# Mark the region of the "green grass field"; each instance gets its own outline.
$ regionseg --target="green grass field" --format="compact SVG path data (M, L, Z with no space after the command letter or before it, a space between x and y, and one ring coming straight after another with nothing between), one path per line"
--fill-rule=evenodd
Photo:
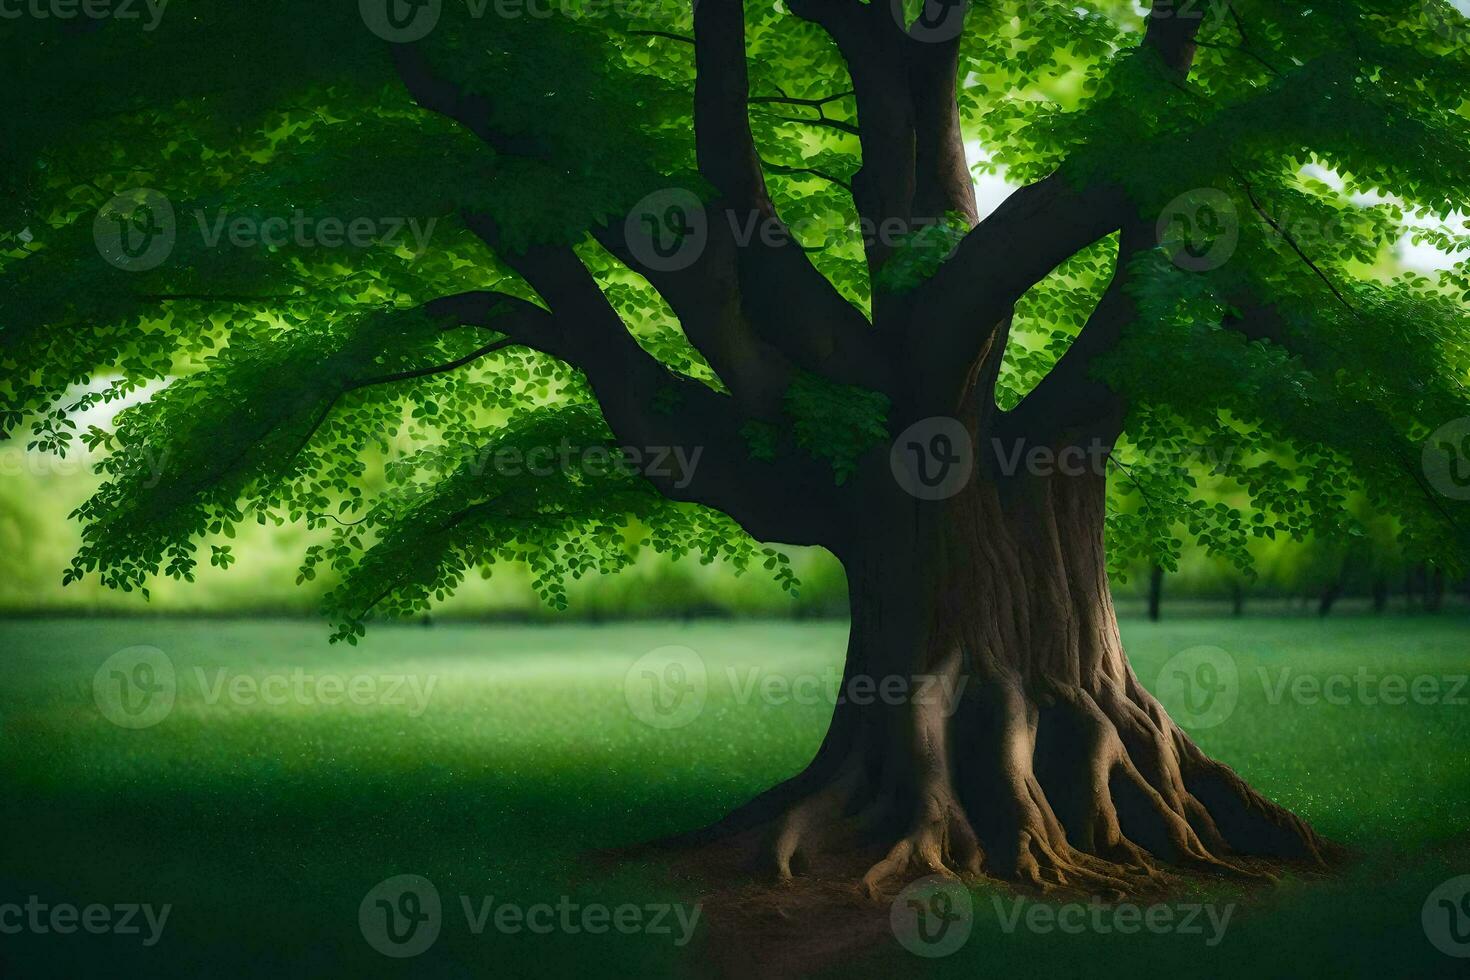
M138 620L0 622L0 766L1 930L5 903L171 905L159 937L30 929L0 933L0 977L149 976L632 976L697 974L703 931L684 947L672 935L471 930L458 896L522 905L694 902L650 870L604 870L584 855L698 825L801 767L818 744L831 708L825 697L761 697L761 682L824 677L839 665L846 628L840 624L721 622L529 627L482 626L378 627L361 648L329 647L320 623ZM1265 890L1204 892L1183 899L1239 904L1214 946L1195 934L1008 930L994 903L1013 901L1004 888L975 889L973 933L953 956L924 960L887 941L833 974L947 976L1062 975L1464 976L1470 961L1442 954L1427 938L1420 912L1435 886L1470 869L1470 690L1456 687L1470 670L1470 619L1445 618L1205 619L1123 624L1134 667L1150 687L1169 658L1202 644L1225 649L1236 672L1234 712L1194 735L1204 747L1358 855L1330 880L1289 880ZM431 879L444 903L439 939L413 959L388 959L369 946L359 926L359 906L378 881L407 872ZM696 650L708 672L704 710L681 728L650 727L629 707L624 682L638 657L669 644ZM94 678L111 655L140 644L163 650L175 672L173 708L150 728L121 728L100 709ZM1329 704L1299 679L1346 675ZM321 679L327 674L356 685L358 704Z

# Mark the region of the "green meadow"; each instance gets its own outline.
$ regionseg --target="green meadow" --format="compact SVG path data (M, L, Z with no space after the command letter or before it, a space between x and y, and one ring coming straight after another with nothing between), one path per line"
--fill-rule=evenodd
M607 866L588 855L699 825L803 766L817 746L831 710L828 681L840 667L846 625L830 622L705 621L543 626L455 625L377 627L360 648L330 647L320 622L75 618L0 622L0 836L0 928L5 903L86 906L169 908L160 928L124 935L52 928L0 932L0 976L504 977L698 975L709 931L705 920L667 916L660 930L496 928L495 908L676 905L688 917L699 897L651 866ZM1463 976L1468 964L1433 945L1420 915L1437 884L1470 871L1470 689L1470 620L1456 616L1124 620L1124 637L1139 676L1151 687L1183 651L1219 647L1234 672L1231 711L1192 733L1205 748L1354 853L1349 863L1327 879L1289 878L1266 888L1198 887L1179 898L1228 916L1222 931L1060 929L1001 886L974 885L972 932L952 955L918 958L889 935L822 968L835 976L1184 975ZM409 873L431 880L442 901L442 928L432 946L413 958L388 958L369 945L359 921L365 897L382 880ZM635 696L640 658L667 645L692 649L707 672L702 708L675 728L651 724ZM162 652L172 673L174 700L147 728L114 724L109 657L142 645Z

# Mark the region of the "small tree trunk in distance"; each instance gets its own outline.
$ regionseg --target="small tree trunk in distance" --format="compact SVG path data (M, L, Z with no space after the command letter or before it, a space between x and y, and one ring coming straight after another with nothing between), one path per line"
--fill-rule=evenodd
M1382 614L1386 609L1389 597L1388 583L1384 577L1380 576L1374 579L1372 590L1372 608L1375 613Z
M1426 566L1421 563L1410 567L1406 573L1405 595L1407 608L1411 610L1424 606L1428 591Z
M1321 594L1318 609L1318 617L1326 617L1331 611L1335 603L1340 596L1343 587L1341 581L1335 581L1325 586Z
M1444 572L1439 568L1435 566L1430 572L1427 583L1425 604L1426 610L1432 613L1438 613L1442 610L1445 588Z
M1155 564L1151 568L1147 607L1149 621L1156 622L1160 621L1160 611L1164 570L1161 566Z
M1240 581L1234 580L1232 583L1232 616L1239 617L1243 615L1245 602L1245 591Z

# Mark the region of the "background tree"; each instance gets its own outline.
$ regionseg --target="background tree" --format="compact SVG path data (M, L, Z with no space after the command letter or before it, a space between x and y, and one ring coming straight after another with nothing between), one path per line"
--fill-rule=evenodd
M1352 534L1351 495L1397 517L1415 553L1451 568L1464 553L1463 434L1440 427L1466 414L1465 264L1438 277L1378 280L1362 272L1412 212L1446 250L1467 245L1445 226L1470 166L1462 21L1442 2L1160 3L1144 17L1124 2L900 4L789 0L789 10L704 0L694 10L571 5L541 17L522 7L369 1L312 5L175 0L157 22L33 20L7 25L3 292L3 429L60 452L76 439L109 449L103 488L78 511L85 543L66 574L139 590L158 572L189 578L205 544L220 565L241 521L333 526L333 540L306 553L301 578L328 564L345 576L330 598L340 637L355 642L369 616L412 614L501 560L527 561L547 602L562 604L564 579L625 565L635 517L659 550L789 573L782 554L754 540L826 546L845 564L852 604L847 679L938 676L964 696L842 704L812 765L697 838L760 851L782 877L855 831L870 890L919 868L985 872L1035 883L1125 887L1164 863L1250 871L1242 856L1319 861L1326 847L1311 829L1200 751L1133 674L1121 648L1106 579L1108 561L1173 561L1176 527L1243 563L1250 536ZM431 446L392 465L384 494L360 490L373 446L408 430ZM1183 459L1209 457L1249 505L1202 502ZM168 384L104 428L75 431L78 412L133 395L151 381ZM1021 187L981 220L970 159ZM374 247L334 247L328 220L367 220ZM573 462L533 471L526 462L549 447ZM637 449L641 467L606 465L615 447ZM1108 471L1117 495L1149 504L1107 508ZM417 218L418 237L392 232L393 218ZM696 464L650 465L664 448Z

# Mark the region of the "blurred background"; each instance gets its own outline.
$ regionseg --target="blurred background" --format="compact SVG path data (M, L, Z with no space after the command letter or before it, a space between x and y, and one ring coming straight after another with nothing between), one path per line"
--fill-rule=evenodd
M297 568L307 547L327 537L298 527L245 526L231 546L239 561L227 570L200 564L196 583L157 578L150 597L108 590L91 578L62 588L60 576L79 543L80 528L68 516L101 482L91 469L96 458L80 452L61 459L11 444L0 449L0 615L316 615L322 594L334 584L329 571L297 585ZM1194 612L1328 615L1352 611L1433 613L1470 604L1470 586L1402 553L1392 521L1362 513L1365 535L1349 543L1256 539L1252 544L1256 575L1242 574L1227 560L1186 544L1178 569L1165 570L1141 561L1115 578L1115 595L1123 614L1168 616ZM560 614L543 606L533 593L526 569L502 565L488 581L473 576L433 614L443 618L519 620L558 617L578 619L745 616L807 618L846 617L845 577L835 558L820 549L788 549L802 587L794 599L758 567L739 577L726 565L702 565L693 557L675 561L648 550L626 573L571 582L569 609ZM1211 487L1207 472L1200 472L1200 492L1229 500Z

